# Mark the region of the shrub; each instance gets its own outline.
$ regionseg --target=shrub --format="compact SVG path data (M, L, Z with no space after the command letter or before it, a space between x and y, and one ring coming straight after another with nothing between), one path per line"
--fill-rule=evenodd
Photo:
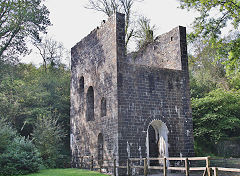
M0 118L0 154L1 154L5 151L7 147L13 140L17 135L15 130L12 129L4 120Z
M0 175L3 176L15 175L19 175L37 172L38 171L40 167L42 162L41 161L40 154L30 140L23 137L15 137L11 144L9 145L8 146L4 153L0 156Z
M43 117L39 117L36 124L32 134L34 143L39 151L42 159L43 159L43 163L45 167L52 168L59 167L58 164L62 165L57 161L62 158L61 157L61 151L63 147L63 139L65 136L61 126L56 122L58 121L54 119L50 116L41 116Z
M193 117L194 127L194 134L196 153L199 154L205 153L206 154L210 153L216 155L217 155L216 144L223 139L228 138L235 137L239 137L240 129L240 118L239 114L240 110L240 91L227 91L220 89L216 89L218 90L211 91L206 97L193 99L192 100Z

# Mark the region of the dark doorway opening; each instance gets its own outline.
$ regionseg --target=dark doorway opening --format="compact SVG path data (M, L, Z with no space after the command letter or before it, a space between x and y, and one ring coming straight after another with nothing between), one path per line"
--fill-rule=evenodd
M103 164L103 152L104 154L103 150L104 152L103 147L104 147L103 142L103 136L101 132L98 136L98 164L101 165Z

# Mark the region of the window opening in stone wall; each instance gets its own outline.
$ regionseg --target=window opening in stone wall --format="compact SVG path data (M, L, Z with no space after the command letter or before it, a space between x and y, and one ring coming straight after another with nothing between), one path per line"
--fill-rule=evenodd
M149 90L151 94L154 89L155 91L155 84L154 77L151 73L149 76L148 74L149 84Z
M94 91L92 86L91 85L88 89L87 93L87 97L85 98L87 98L87 102L85 103L87 103L86 114L86 120L89 121L93 121L94 119Z
M103 164L103 150L104 152L103 147L104 147L103 142L103 137L102 133L99 133L98 138L98 142L97 140L98 143L97 144L98 150L97 148L98 152L98 164L101 165Z
M82 75L79 81L79 93L80 99L79 106L80 104L79 108L79 112L82 112L84 108L84 78Z
M101 117L107 116L106 115L106 110L107 112L106 103L106 99L103 97L101 100Z
M80 95L83 95L84 91L84 77L82 76L79 81L79 91Z

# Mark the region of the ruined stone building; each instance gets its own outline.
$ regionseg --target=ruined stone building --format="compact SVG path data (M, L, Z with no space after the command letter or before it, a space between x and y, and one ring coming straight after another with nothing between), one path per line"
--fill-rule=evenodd
M169 32L157 37L154 42L148 45L136 53L126 55L125 48L125 32L124 28L125 24L124 15L117 13L111 17L99 27L92 32L73 47L71 51L71 70L72 74L71 81L71 145L73 161L76 167L79 163L78 157L87 155L93 156L96 162L102 159L117 159L118 165L126 165L126 159L129 157L136 157L191 156L194 154L193 147L193 131L190 101L188 66L186 35L186 28L180 26L173 29Z

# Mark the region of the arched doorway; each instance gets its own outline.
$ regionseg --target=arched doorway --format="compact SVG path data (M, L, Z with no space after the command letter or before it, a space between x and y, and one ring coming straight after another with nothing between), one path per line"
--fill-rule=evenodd
M147 145L147 153L148 157L153 158L157 158L168 157L168 130L166 124L159 120L154 120L149 124L147 132L147 141L146 139ZM157 165L158 161L152 161L151 160L150 165Z
M99 133L98 138L98 164L101 165L103 164L103 146L104 148L103 141L103 137L102 133Z

